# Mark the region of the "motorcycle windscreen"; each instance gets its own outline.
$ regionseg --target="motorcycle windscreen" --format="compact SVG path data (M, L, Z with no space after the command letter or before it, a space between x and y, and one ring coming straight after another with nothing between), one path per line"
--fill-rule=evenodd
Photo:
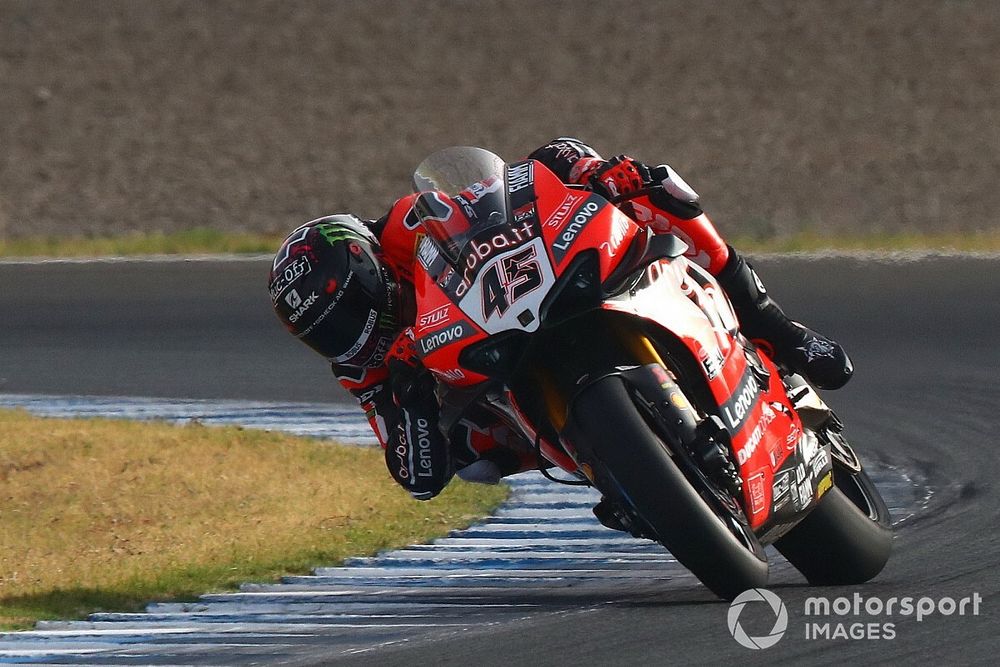
M451 147L432 154L419 165L413 175L413 187L418 196L414 203L414 210L425 230L446 260L453 266L459 267L463 253L474 237L487 229L508 223L510 208L505 181L506 165L500 157L484 149L473 147Z

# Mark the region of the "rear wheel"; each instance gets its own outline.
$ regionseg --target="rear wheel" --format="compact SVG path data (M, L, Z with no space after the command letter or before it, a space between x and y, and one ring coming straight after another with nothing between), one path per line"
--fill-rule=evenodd
M848 585L864 583L879 574L888 560L891 551L892 535L889 512L883 499L840 434L830 432L823 435L834 440L833 486L821 499L816 507L794 528L775 543L775 547L814 585Z
M709 589L722 598L732 599L746 589L766 586L769 566L763 549L750 530L738 504L702 479L689 480L675 462L675 456L642 416L620 376L608 376L585 388L574 400L566 430L583 459L593 467L599 484L611 487L602 491L628 505L677 559L694 573Z

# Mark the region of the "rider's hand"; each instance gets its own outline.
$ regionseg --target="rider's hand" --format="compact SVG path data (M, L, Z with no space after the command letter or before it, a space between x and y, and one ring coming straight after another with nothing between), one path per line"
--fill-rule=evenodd
M642 163L624 155L620 155L608 161L594 171L589 177L588 181L591 188L594 192L612 201L620 197L648 186L650 182L650 173L648 167Z
M413 405L423 401L434 400L434 392L436 381L433 376L423 365L417 352L412 328L407 328L397 338L387 356L387 364L389 372L389 384L397 405Z

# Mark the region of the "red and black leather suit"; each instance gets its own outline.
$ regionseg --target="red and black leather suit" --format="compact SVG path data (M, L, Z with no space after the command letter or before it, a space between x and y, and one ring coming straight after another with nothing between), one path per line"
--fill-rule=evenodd
M385 452L387 466L392 477L418 499L429 499L442 490L456 470L480 460L492 461L502 475L536 467L536 457L527 442L485 413L467 415L446 435L439 432L439 407L433 391L433 379L428 373L418 385L402 391L392 383L390 368L393 359L412 355L412 347L405 331L405 326L384 365L376 368L357 368L333 364L333 370L340 383L357 398ZM697 196L671 168L664 165L651 170L661 187L622 206L624 211L640 224L650 226L657 233L674 233L688 244L688 257L716 275L724 270L731 252L705 213L700 209ZM528 157L540 161L566 183L591 185L609 195L642 188L630 159L605 161L591 147L573 138L558 138L532 152ZM384 261L396 275L403 289L412 289L418 222L411 208L415 194L397 200L385 216L367 224L380 240Z

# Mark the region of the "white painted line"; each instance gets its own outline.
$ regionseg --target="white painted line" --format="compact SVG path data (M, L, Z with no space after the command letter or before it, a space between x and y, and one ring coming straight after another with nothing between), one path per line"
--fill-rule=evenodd
M44 637L61 637L88 636L94 633L87 630L29 630L10 633L0 633L0 642L23 638ZM158 635L163 634L180 634L198 632L196 627L179 627L175 628L152 629L144 634ZM124 627L120 629L110 629L100 634L107 636L117 635L128 636L137 634L130 628Z
M95 653L103 653L120 647L117 646L104 646L84 648L48 648L48 645L44 649L10 649L0 648L0 658L40 658L49 655L53 656L74 655L89 655Z
M237 634L251 632L257 634L273 636L293 636L312 633L328 628L345 628L372 629L425 627L428 623L401 623L397 622L375 623L259 623L249 630L246 623L234 622L192 624L188 623L178 627L159 627L154 623L114 623L113 625L122 627L91 627L93 623L84 621L82 629L24 631L20 633L0 634L0 644L9 644L13 641L29 641L41 638L88 638L168 636L203 634ZM464 625L447 623L442 626Z
M457 546L477 548L484 547L489 548L501 546L521 550L529 550L535 547L550 546L562 547L569 545L576 547L601 547L642 545L642 542L630 536L619 534L621 537L609 535L605 537L591 538L486 538L475 538L455 537L441 538L422 548L429 549ZM642 546L652 547L655 543L648 543Z
M200 400L185 399L5 394L0 393L0 407L19 407L37 415L53 417L96 417L138 420L163 420L179 423L197 421L206 425L240 425L245 427L335 440L342 443L366 446L377 446L377 441L356 405L339 404L275 403L254 401Z

